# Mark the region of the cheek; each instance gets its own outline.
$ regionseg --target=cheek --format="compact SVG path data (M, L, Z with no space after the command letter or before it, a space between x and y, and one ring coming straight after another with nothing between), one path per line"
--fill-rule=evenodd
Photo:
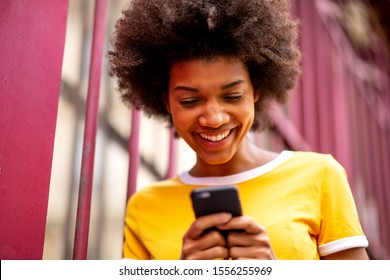
M255 103L249 103L249 102L246 104L236 113L239 115L237 115L241 120L252 121L253 121L255 113L254 104Z
M191 123L191 115L187 113L181 113L177 111L173 110L174 113L171 115L172 117L173 124L175 128L178 132L187 130Z

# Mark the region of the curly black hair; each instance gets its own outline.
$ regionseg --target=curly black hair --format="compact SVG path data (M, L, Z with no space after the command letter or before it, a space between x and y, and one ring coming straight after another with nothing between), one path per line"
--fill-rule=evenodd
M298 21L290 17L288 0L133 0L122 12L122 17L118 19L113 39L113 48L108 54L111 67L111 74L116 76L123 101L142 110L149 116L154 116L171 122L171 118L164 105L164 95L168 91L169 74L172 63L194 58L209 59L218 56L232 56L241 59L247 67L255 90L259 90L261 97L255 105L256 117L254 128L264 127L261 122L266 115L268 101L274 100L283 104L290 90L295 86L300 76L300 52L295 43L298 36Z

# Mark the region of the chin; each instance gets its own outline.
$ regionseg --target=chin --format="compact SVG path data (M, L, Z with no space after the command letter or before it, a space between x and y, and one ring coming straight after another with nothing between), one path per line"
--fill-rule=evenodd
M231 159L233 157L226 157L220 158L222 157L216 158L204 158L203 156L202 160L206 163L210 165L220 165L228 163Z

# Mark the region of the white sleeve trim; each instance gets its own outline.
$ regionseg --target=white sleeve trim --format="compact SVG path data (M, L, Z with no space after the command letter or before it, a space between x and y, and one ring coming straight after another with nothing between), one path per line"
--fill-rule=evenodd
M349 237L341 239L331 242L318 246L319 255L321 256L325 256L338 252L349 249L354 248L364 247L364 248L368 247L368 241L366 237L367 236L352 236L354 237Z

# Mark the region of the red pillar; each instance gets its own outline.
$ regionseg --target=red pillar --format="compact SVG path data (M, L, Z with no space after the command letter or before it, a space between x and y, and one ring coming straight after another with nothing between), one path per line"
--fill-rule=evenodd
M92 45L90 70L86 110L84 133L83 149L79 189L76 226L74 244L73 259L79 260L87 259L88 243L89 232L90 214L92 198L92 189L94 166L96 139L98 119L100 88L104 43L105 27L105 22L107 6L107 0L95 0L95 6L94 21Z
M22 0L1 0L0 5L0 147L0 259L42 259L43 250L54 139L59 96L61 79L61 69L64 46L68 1L60 0L38 0L34 1Z

